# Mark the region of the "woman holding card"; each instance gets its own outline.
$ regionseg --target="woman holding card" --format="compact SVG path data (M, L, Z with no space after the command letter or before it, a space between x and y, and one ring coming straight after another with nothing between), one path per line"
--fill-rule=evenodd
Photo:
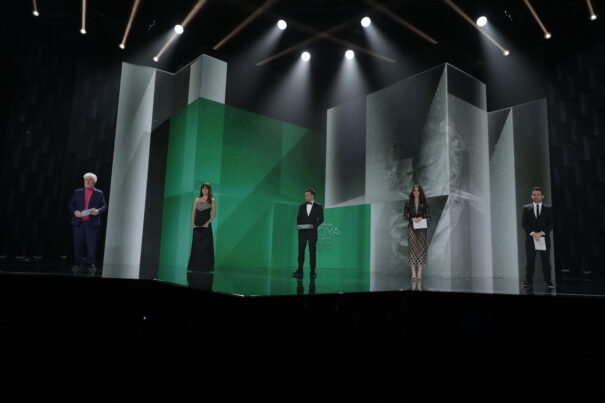
M408 221L408 245L409 249L408 256L408 261L412 270L412 280L421 280L422 266L426 264L427 260L427 219L430 218L429 206L422 188L419 184L415 184L405 205L404 210L404 216ZM419 268L415 272L415 266Z

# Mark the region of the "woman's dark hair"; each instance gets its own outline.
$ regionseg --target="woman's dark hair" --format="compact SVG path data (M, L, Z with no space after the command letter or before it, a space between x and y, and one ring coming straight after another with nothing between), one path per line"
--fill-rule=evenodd
M410 202L414 202L414 189L417 187L419 191L419 203L421 204L428 205L428 203L423 189L419 184L415 184L412 188L409 198Z
M213 196L212 195L212 188L210 183L206 182L205 182L201 185L200 192L200 196L198 197L203 197L203 189L205 186L208 190L208 201L211 201Z

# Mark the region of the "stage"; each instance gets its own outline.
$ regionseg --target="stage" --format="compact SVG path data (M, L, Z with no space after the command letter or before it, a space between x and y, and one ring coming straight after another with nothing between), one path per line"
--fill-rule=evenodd
M296 267L277 269L251 267L246 269L236 268L217 268L215 272L201 273L187 273L185 281L177 285L219 293L243 297L357 293L375 293L393 291L401 291L514 295L533 295L581 297L605 297L605 279L571 276L562 273L558 275L555 289L548 289L542 280L537 279L531 289L522 288L520 281L512 278L458 277L446 277L432 274L429 268L423 269L422 281L412 281L408 273L409 269L396 273L378 273L369 280L356 269L325 269L317 271L318 275L315 279L310 278L308 267L305 270L303 278L298 279L291 276ZM92 276L83 269L74 275L71 264L59 261L12 261L0 263L0 272L38 275L92 277L102 277L100 269ZM162 283L175 284L156 279L143 279Z

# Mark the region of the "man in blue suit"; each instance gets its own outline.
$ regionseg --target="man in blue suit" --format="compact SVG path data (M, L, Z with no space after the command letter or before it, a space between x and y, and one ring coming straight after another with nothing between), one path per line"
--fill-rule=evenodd
M75 254L75 265L73 269L74 274L78 272L83 266L84 251L86 250L86 254L88 266L88 274L94 275L96 271L95 260L96 262L96 250L97 236L100 225L100 215L106 211L107 205L102 191L94 187L97 181L97 176L93 173L87 173L83 176L84 180L84 187L75 190L68 204L68 208L72 214L71 223L73 230Z

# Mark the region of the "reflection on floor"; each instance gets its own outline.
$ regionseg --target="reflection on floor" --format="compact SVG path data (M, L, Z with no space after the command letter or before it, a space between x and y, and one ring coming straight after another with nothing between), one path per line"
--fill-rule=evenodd
M412 280L407 270L399 273L375 274L362 273L357 270L343 269L327 269L317 270L318 278L311 279L307 268L302 279L292 277L293 267L280 269L260 268L237 269L221 268L209 273L187 273L187 283L190 287L241 296L259 296L282 295L350 293L409 290L420 291L478 293L523 295L528 294L560 296L605 296L605 281L601 280L558 277L555 290L549 290L537 279L532 290L521 289L519 280L512 278L453 278L431 275L430 270L424 270L421 281ZM15 273L46 274L74 276L73 265L63 261L46 262L29 260L23 261L0 262L0 272ZM99 269L93 276L86 270L81 270L75 275L99 278L102 274Z

